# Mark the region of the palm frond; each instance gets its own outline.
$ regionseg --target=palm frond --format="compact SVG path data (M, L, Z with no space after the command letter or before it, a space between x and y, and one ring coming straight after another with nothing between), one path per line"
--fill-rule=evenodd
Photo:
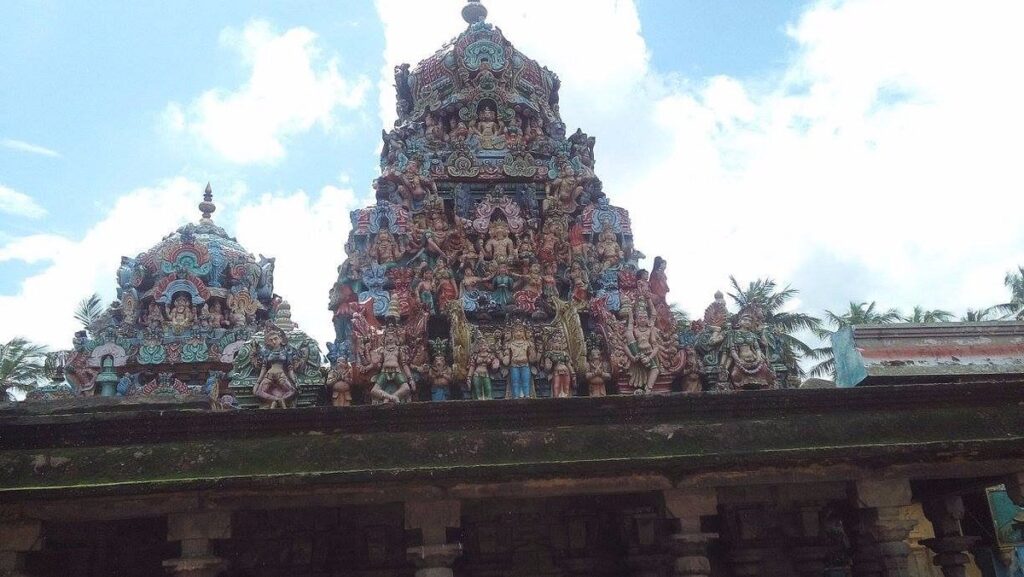
M98 294L95 293L90 296L80 301L77 306L73 317L80 322L84 328L89 329L99 318L103 312L102 301Z

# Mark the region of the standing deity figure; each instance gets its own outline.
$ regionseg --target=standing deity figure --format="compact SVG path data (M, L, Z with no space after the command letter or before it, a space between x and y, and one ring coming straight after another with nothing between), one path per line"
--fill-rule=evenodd
M399 178L399 193L406 203L408 208L413 208L413 203L418 203L424 199L429 192L437 192L436 186L433 181L429 178L421 176L420 171L421 166L419 160L411 159L408 163Z
M569 354L567 340L564 333L561 329L556 329L548 340L544 355L545 363L545 370L549 373L552 390L551 395L555 398L567 398L573 396L573 388L575 377L575 372Z
M602 353L596 346L589 350L585 376L589 389L589 396L594 397L606 396L607 384L611 379L610 365L603 357Z
M453 378L453 372L451 367L447 362L444 354L436 354L428 372L431 382L431 399L434 401L447 401L451 396L451 392L450 388Z
M533 342L527 333L526 325L519 321L513 325L511 338L503 347L502 362L509 367L509 380L510 390L505 397L518 398L532 397L532 364L538 360Z
M391 234L386 230L381 230L376 237L368 251L368 255L374 259L379 264L386 264L393 263L399 259L401 255L401 250L397 242Z
M382 346L371 353L371 367L379 371L371 379L374 384L370 392L371 399L374 404L394 403L405 402L410 398L414 388L414 379L402 348L397 328L390 326L385 329Z
M577 203L584 190L572 165L568 163L563 163L559 170L559 175L546 186L546 196L543 207L545 213L552 212L562 212L571 215L577 208Z
M774 388L777 380L767 361L767 344L761 335L757 334L753 314L741 311L732 329L727 331L725 342L726 354L722 356L724 360L723 371L733 389L755 389Z
M478 119L470 129L471 133L476 135L479 139L481 148L490 150L493 149L505 149L504 126L497 118L496 109L486 104L480 111Z
M434 297L435 284L433 271L428 268L423 271L421 279L417 285L415 291L421 304L426 312L432 315L437 313L436 303Z
M425 119L425 135L428 141L435 143L439 143L443 141L446 136L443 124L432 114L428 114Z
M147 328L154 332L159 332L161 329L165 320L163 313L159 305L155 302L151 302L148 307L145 322Z
M607 229L599 234L598 241L595 253L601 263L601 271L606 270L618 266L623 258L623 252L614 231Z
M589 301L589 289L590 285L589 276L585 268L580 261L574 261L570 268L571 294L571 298L573 302L584 303Z
M436 301L437 310L442 313L447 310L447 304L452 301L457 300L459 292L458 287L453 278L451 269L442 261L439 262L435 270L437 303Z
M253 389L253 393L265 408L286 408L298 392L297 383L293 365L295 359L294 350L289 346L286 333L279 327L269 323L264 330L263 344L259 348L256 355L261 366L261 370Z
M517 257L515 241L509 235L509 230L507 225L502 222L497 221L490 224L488 231L488 239L484 246L484 257L489 260L498 260L511 261Z
M633 307L627 308L627 325L626 330L627 352L630 362L630 383L633 387L636 394L648 394L653 392L655 384L660 373L659 354L660 345L658 341L657 329L652 325L649 315L645 307L639 306L634 314Z
M325 384L331 396L331 404L335 407L346 407L352 404L351 386L353 377L353 368L351 364L346 358L336 358L327 374Z
M167 315L172 328L177 334L191 328L195 324L196 316L195 309L192 307L190 299L186 294L180 293L174 297L172 306L168 307Z
M492 400L492 382L491 371L498 369L500 360L493 352L492 348L483 335L478 333L474 340L471 361L472 369L467 377L474 400Z

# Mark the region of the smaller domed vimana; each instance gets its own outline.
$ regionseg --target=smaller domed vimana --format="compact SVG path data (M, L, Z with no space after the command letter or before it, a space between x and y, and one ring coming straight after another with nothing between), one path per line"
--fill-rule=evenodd
M777 305L720 292L692 323L671 304L666 261L655 246L638 246L625 195L605 188L597 170L597 138L562 122L558 75L514 48L477 0L463 4L464 31L422 62L394 67L397 121L385 131L370 205L351 211L347 240L317 253L315 264L338 273L315 305L334 339L319 344L292 319L292 305L274 290L275 256L251 253L217 223L214 185L196 191L197 217L140 254L122 257L116 276L116 298L73 337L72 349L47 355L47 384L30 390L24 402L0 403L0 576L352 577L1015 577L1024 553L1024 321L850 324L830 335L834 381L806 379ZM645 231L644 238L680 243L673 231ZM302 233L275 225L260 231L266 236Z

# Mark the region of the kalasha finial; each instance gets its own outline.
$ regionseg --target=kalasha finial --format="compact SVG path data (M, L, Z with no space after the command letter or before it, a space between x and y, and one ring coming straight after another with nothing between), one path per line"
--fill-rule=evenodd
M202 221L210 221L212 213L216 211L216 205L212 202L213 196L212 188L209 182L207 183L204 193L203 200L198 206L202 214Z
M467 0L467 3L462 10L462 16L466 22L472 25L484 21L487 15L487 9L481 4L479 0Z

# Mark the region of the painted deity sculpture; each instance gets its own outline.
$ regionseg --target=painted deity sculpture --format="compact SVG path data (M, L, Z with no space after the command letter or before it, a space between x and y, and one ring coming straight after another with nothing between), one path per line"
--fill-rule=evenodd
M394 327L387 327L384 333L382 346L374 352L371 358L372 368L375 372L371 378L373 386L370 392L370 396L374 404L407 402L415 388L415 382L399 337L398 330Z
M436 401L444 401L451 398L451 386L453 382L453 373L450 363L449 365L443 354L437 354L434 358L428 372L431 384L431 400Z
M533 341L527 333L526 325L520 321L513 325L510 338L503 348L502 361L509 369L509 389L505 397L516 398L525 398L534 396L532 377L532 364L538 360Z
M286 408L291 404L298 391L297 380L294 369L295 351L289 346L287 335L281 328L273 324L268 324L265 330L263 343L256 355L261 368L252 392L261 402L264 408Z
M337 407L344 407L352 405L352 394L353 368L351 363L345 358L338 358L333 361L330 369L327 375L325 384L329 392L332 406Z
M500 359L493 351L493 347L484 336L478 334L473 343L473 351L470 359L471 369L467 378L468 387L473 399L478 400L488 400L493 398L492 385L493 387L492 372L499 368Z
M723 357L722 369L726 376L731 387L735 389L751 389L774 388L776 384L776 379L767 360L767 344L763 338L756 330L753 313L743 311L738 316L732 328L727 332L724 345L726 353Z
M478 119L471 128L471 133L479 137L480 147L484 149L500 149L505 148L504 125L497 119L497 115L495 109L488 105L484 105L480 110Z
M594 397L606 396L607 385L611 380L611 371L609 363L605 360L599 348L594 347L589 350L585 376L588 387L589 396Z
M566 336L562 330L557 329L552 332L545 348L544 358L545 368L550 376L552 391L552 397L559 398L567 398L574 395L575 371L569 354Z
M637 394L646 394L652 392L660 372L659 354L659 345L657 337L657 330L650 321L646 308L637 306L636 313L631 307L628 311L626 331L627 345L627 353L631 362L630 369L630 383Z

